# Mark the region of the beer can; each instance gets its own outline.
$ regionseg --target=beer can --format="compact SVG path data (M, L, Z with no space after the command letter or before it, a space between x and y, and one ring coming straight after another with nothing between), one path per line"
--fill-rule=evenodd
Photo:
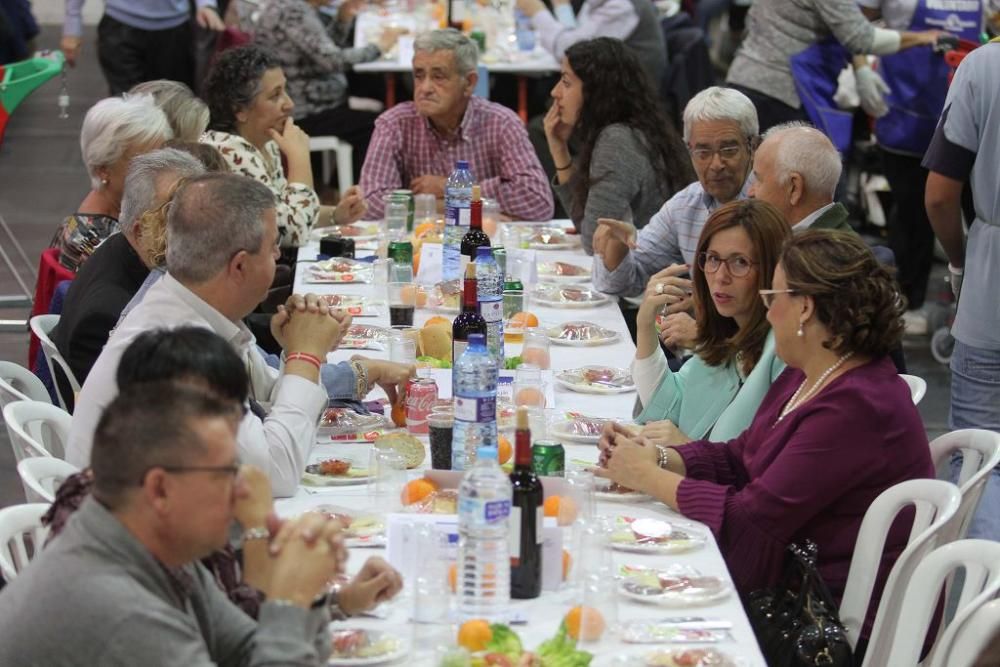
M500 270L501 284L507 280L507 250L502 246L493 245L493 256Z
M397 199L406 202L408 208L407 225L407 231L412 232L414 228L415 204L414 198L412 190L405 189L392 190L391 195L393 199Z
M565 452L562 444L554 441L544 441L540 440L533 443L532 450L532 454L533 468L535 473L540 476L547 475L561 475L565 468Z
M413 265L413 247L411 242L407 241L391 241L388 247L388 258L393 260L397 264Z
M408 432L412 434L429 434L429 428L427 419L438 398L438 388L433 378L413 378L408 381L406 389L405 408L405 418Z

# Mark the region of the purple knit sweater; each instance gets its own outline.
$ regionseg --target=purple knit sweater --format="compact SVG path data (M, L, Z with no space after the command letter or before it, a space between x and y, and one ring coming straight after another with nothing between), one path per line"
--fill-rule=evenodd
M688 473L678 490L678 506L682 513L711 527L740 594L777 584L782 574L786 545L809 539L819 545L818 568L838 603L842 595L860 525L867 508L882 491L904 480L935 477L927 437L906 385L887 357L850 370L837 378L812 399L777 423L778 414L804 379L802 371L789 368L776 379L747 431L727 443L694 442L680 448ZM873 598L876 602L886 577L905 543L913 514L896 521L887 541Z

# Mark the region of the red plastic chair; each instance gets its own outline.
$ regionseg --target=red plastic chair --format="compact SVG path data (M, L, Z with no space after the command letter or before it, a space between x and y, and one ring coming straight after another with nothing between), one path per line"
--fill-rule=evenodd
M51 299L57 285L64 280L71 280L75 279L75 273L59 264L59 248L50 248L42 252L39 265L38 277L31 316L49 313ZM29 348L28 367L32 368L40 344L38 339L32 333Z

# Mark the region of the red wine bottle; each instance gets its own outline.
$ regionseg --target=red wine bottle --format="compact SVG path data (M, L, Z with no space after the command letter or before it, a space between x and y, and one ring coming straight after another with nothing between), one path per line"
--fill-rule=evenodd
M464 281L461 312L455 319L453 323L453 346L452 367L468 344L469 335L475 333L487 335L487 325L479 310L476 273L475 263L469 263L466 267Z
M461 254L469 257L471 261L475 260L478 247L491 247L491 241L482 228L482 209L481 190L479 185L473 185L470 207L470 227L464 236L461 243Z
M543 524L544 516L543 487L533 468L531 438L528 422L527 410L522 406L517 412L517 423L515 437L515 465L510 477L513 489L510 520L511 538L511 597L517 599L529 599L539 597L541 590L542 574Z

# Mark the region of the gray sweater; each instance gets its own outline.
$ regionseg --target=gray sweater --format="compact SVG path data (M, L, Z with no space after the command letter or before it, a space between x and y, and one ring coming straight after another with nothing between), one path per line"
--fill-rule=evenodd
M325 610L309 611L294 607L264 603L257 624L229 601L207 571L197 563L170 574L112 514L92 498L87 498L57 539L0 594L0 665L23 667L103 667L149 665L160 667L315 666L324 664L331 648L327 628L329 617Z
M592 242L599 218L611 218L629 221L642 228L672 194L667 183L658 183L644 138L640 132L622 124L613 124L604 128L598 137L593 151L589 170L591 183L582 216L573 215L573 181L554 185L555 191L565 209L573 218L573 222L581 234L584 250L592 255Z
M794 108L799 108L801 103L793 81L789 62L789 58L832 35L852 54L870 53L875 36L875 28L863 15L854 0L755 0L748 14L746 36L732 63L727 76L727 82L755 90L775 98Z

